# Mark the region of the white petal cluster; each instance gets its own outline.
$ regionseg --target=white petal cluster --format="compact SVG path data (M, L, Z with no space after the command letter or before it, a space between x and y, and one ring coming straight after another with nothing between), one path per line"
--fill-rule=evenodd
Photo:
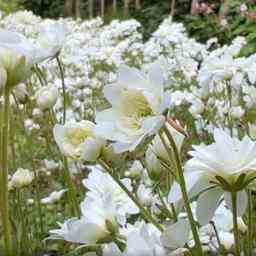
M136 69L125 66L119 69L118 78L116 84L105 86L104 91L104 95L112 107L96 114L96 120L97 124L96 133L105 138L114 141L113 147L116 153L120 153L126 151L133 151L146 137L155 134L163 124L165 119L162 114L164 110L166 110L170 104L170 96L164 92L164 80L160 63L156 62L151 67L146 74L143 73Z
M86 161L95 161L100 155L102 148L104 145L104 140L101 138L95 135L94 130L94 123L87 121L83 121L79 122L71 122L63 125L56 124L53 131L55 140L59 148L63 155L67 157L78 159Z

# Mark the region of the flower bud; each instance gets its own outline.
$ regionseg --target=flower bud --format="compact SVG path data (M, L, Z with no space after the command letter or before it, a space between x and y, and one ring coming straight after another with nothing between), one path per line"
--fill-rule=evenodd
M26 103L28 97L28 93L26 89L26 85L24 83L20 83L22 84L18 84L16 87L15 86L14 93L19 102L23 104Z
M59 94L58 90L56 87L52 86L46 86L44 87L43 87L37 92L35 98L36 96L36 100L38 107L42 110L46 110L51 108L56 104Z

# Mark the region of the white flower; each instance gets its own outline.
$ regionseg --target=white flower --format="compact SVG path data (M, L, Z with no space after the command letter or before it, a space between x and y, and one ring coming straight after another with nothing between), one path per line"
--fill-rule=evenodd
M53 204L59 201L65 193L68 190L66 189L62 189L64 190L57 191L53 191L49 196L42 199L41 198L41 203L44 204Z
M32 65L36 63L37 61L35 57L35 47L22 35L18 33L4 30L0 30L0 65L4 68L7 73L7 83L6 81L7 86L14 86L22 82L29 76Z
M10 184L11 187L20 188L27 186L33 182L34 176L33 172L32 172L27 169L19 168L13 175L11 179Z
M70 242L89 245L97 243L100 239L107 238L113 230L118 230L118 226L116 221L115 212L115 205L110 194L102 198L98 198L95 200L90 199L92 198L87 197L81 205L82 216L81 219L72 219L59 226L62 228L55 230L51 230L50 233L51 234L50 239L63 239Z
M214 179L216 175L217 176L221 176L228 181L235 182L238 176L243 173L247 174L247 175L256 171L256 145L250 138L246 136L241 140L232 137L221 129L214 129L214 138L215 142L213 144L205 146L204 145L198 146L193 146L194 150L189 153L193 158L187 162L186 166L186 170L191 172L196 171L202 172L208 175Z
M119 73L118 80L116 84L106 86L104 89L104 94L106 98L113 107L96 114L96 133L105 138L114 141L114 150L118 153L126 151L132 151L148 136L152 135L157 132L159 128L163 125L165 119L162 113L168 107L170 103L169 95L164 92L164 79L162 70L160 64L157 62L152 64L147 74L143 73L136 69L124 66L119 69Z
M222 27L226 27L228 24L228 23L227 19L223 18L222 20L221 18L220 24Z
M238 106L234 107L233 106L230 110L230 115L234 118L240 119L244 114L245 112L245 110L241 108L243 107Z
M220 231L221 232L218 232L219 237L220 241L220 242L224 247L226 250L230 250L232 246L233 246L235 242L234 239L234 235L232 233Z
M169 162L169 157L165 147L159 135L156 135L152 142L149 146L146 152L145 158L147 166L152 178L155 177L159 177L159 175L163 172L165 168L163 166L159 158L164 161ZM177 148L180 152L185 136L174 128L167 122L166 121L166 126L173 138ZM164 139L167 146L171 149L171 146L169 141L165 134L163 134Z
M122 253L118 247L115 243L111 243L104 245L103 250L103 256L122 256Z
M59 223L60 229L51 230L49 231L50 235L49 239L58 239L62 240L62 239L69 242L83 244L94 244L98 239L102 238L107 234L105 230L98 226L93 223L88 223L83 219L70 219L66 221L63 224Z
M224 198L229 209L232 209L231 195L228 191L223 191L222 186L225 186L218 177L224 180L230 187L224 189L228 190L236 186L236 181L241 174L246 174L245 179L241 185L248 181L255 176L256 164L255 155L256 157L256 144L251 139L246 136L241 140L233 138L222 130L218 129L214 129L214 143L207 146L203 145L199 146L194 146L194 151L189 152L193 158L188 161L186 165L184 174L189 195L192 197L200 192L206 190L198 198L196 211L198 220L201 225L207 224L212 218L224 194ZM238 216L242 216L246 210L247 204L247 197L243 185L237 193L237 212ZM174 183L168 198L169 202L178 202L181 198L181 192L178 184ZM218 186L213 186L211 182L219 184Z
M244 3L240 5L240 11L242 12L246 12L248 9L247 5Z
M89 190L87 193L87 198L91 198L92 200L96 201L100 198L104 198L110 195L115 205L115 209L118 220L121 222L125 221L126 214L139 214L139 209L134 203L121 188L117 185L109 174L105 173L97 167L93 167L87 179L83 180L83 185ZM126 178L121 180L131 192L132 189L131 182L129 179Z
M32 114L33 117L35 118L39 118L43 117L43 111L42 110L38 108L34 108Z
M185 244L190 241L190 233L191 233L189 221L186 219L180 219L175 223L166 228L161 237L161 239L163 246L173 251L174 251L179 248L184 248Z
M134 178L139 177L141 176L144 169L143 166L140 161L136 160L135 160L132 165L129 169L127 173L127 176L133 177Z
M190 112L193 116L194 117L196 118L198 115L202 114L205 108L205 107L202 101L198 99L197 99L194 101L193 102L189 109Z
M154 198L153 199L153 194L151 188L147 188L144 184L140 184L138 188L137 193L139 199L142 204L146 206L150 206L151 205Z
M45 159L44 162L44 164L47 170L52 171L53 171L59 168L60 167L60 163L58 162L53 161L55 160L49 160Z
M52 108L55 104L57 101L59 95L58 88L57 88L53 86L43 86L45 87L41 87L37 92L35 96L38 107L42 110L46 110Z
M44 58L53 57L57 56L60 52L65 42L67 33L66 29L63 25L55 23L53 24L49 24L45 26L42 27L41 30L38 40L40 46L43 50L42 55L42 59Z
M83 160L88 161L94 161L100 156L101 150L104 145L104 140L103 140L95 135L94 130L95 125L91 121L84 121L77 122L70 122L63 125L56 124L53 131L55 140L61 152L66 156L71 158Z
M131 229L126 236L127 236L127 246L124 252L124 256L166 256L165 251L162 245L160 240L161 232L157 229L151 224L140 223L136 223Z

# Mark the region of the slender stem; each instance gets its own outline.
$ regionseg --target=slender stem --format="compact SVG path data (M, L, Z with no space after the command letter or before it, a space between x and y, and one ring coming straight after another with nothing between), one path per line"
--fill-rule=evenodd
M192 211L190 205L188 194L187 192L185 179L183 174L183 170L181 162L179 153L174 140L171 134L166 126L164 126L163 129L171 145L171 148L167 147L166 148L166 149L171 160L173 157L173 153L176 161L178 179L180 186L185 207L190 224L192 232L193 237L195 242L195 245L197 249L198 256L200 256L204 255L203 252L198 232L197 227L197 225L194 219ZM162 136L161 132L159 136Z
M59 58L59 56L56 57L56 58L60 73L62 84L63 101L63 116L62 123L65 124L66 120L66 114L67 100L66 87L65 85L64 72L61 62Z
M30 145L34 144L33 143L33 141L31 135L28 135L28 143L29 143L28 147L30 152L32 169L34 174L35 190L35 198L37 210L39 218L40 229L40 233L38 237L39 241L44 233L44 228L43 219L42 208L40 200L40 182L34 161L33 156L34 155Z
M176 223L178 220L178 219L175 207L173 203L171 203L171 207L174 220Z
M159 198L161 202L162 206L164 209L166 213L167 217L171 218L169 219L174 219L175 223L177 220L177 218L176 218L174 213L170 211L164 199L163 193L162 192L160 188L158 188L158 192ZM173 211L173 208L172 209Z
M236 256L240 256L240 251L239 238L239 234L237 218L237 193L238 192L234 191L232 192L231 193L232 205L233 221L233 230L235 241L235 254Z
M1 179L2 191L1 189L2 198L1 203L2 203L1 207L2 221L4 238L5 248L5 255L8 256L13 256L11 229L9 211L9 205L8 198L9 200L8 185L8 144L9 122L10 100L10 90L7 85L6 87L5 85L4 94L4 110L3 114L2 133L1 132L2 138L1 142L2 144L2 153L1 151L2 157L2 172Z
M253 247L252 243L253 239L253 227L252 212L253 214L252 205L252 195L251 190L247 190L248 198L248 256L252 256L253 251Z
M230 129L230 135L233 136L233 130L232 119L230 111L231 111L232 105L232 91L231 86L227 81L226 85L227 83L227 93L229 105L228 121L229 131Z
M2 149L2 132L3 116L3 105L0 100L0 149ZM3 181L1 171L0 174L0 205L4 204L2 202L3 199L2 196L3 183L2 183ZM0 151L0 169L2 169L2 154ZM0 98L1 96L1 91L0 93ZM1 215L1 211L0 209L0 213Z
M139 201L126 187L113 173L113 171L111 167L101 159L98 159L99 163L108 173L113 179L120 187L129 197L137 206L141 211L143 218L147 221L153 224L158 230L163 231L163 228L151 214Z
M74 215L79 216L80 216L80 210L78 202L76 196L76 191L72 180L70 174L68 166L68 162L66 157L63 157L64 171L64 178L69 190L68 189L68 194L71 204L71 211ZM67 99L66 88L65 84L64 71L62 64L58 55L57 54L56 58L58 66L60 73L62 83L63 103L63 113L62 124L65 124L66 122L66 117Z
M78 217L80 216L80 210L76 195L76 191L74 185L69 171L67 158L64 156L63 155L64 173L64 177L65 183L68 187L68 193L67 193L69 198L70 206L70 210L72 215L74 215Z
M220 250L222 246L221 247L221 243L217 229L215 225L214 221L210 221L210 223L212 226L214 230L217 241L219 247L219 251Z

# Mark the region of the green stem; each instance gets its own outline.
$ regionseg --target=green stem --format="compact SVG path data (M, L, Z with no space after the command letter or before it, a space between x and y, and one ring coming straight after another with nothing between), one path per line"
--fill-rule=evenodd
M187 192L185 179L183 174L183 170L179 153L174 140L171 134L166 126L164 126L163 129L171 145L171 148L167 147L166 148L166 149L171 160L173 157L173 153L176 162L178 179L180 186L185 207L190 224L192 232L193 237L195 242L195 245L197 249L198 256L202 256L204 255L203 251L198 232L197 227L197 225L194 219L192 211L190 205L188 194ZM160 135L161 137L161 132Z
M71 209L70 207L71 214L76 216L79 217L80 215L80 210L78 200L77 202L76 192L71 176L69 171L67 158L64 156L63 155L64 173L64 179L66 186L67 184L68 190L68 194L67 192L69 199L70 205Z
M218 232L216 227L214 221L210 221L210 223L212 226L214 230L217 241L219 248L220 251L222 247Z
M253 239L253 227L252 212L253 214L252 209L252 195L251 190L249 190L247 191L248 197L248 256L252 256L253 252L253 247L252 243Z
M8 256L13 256L11 229L9 211L9 204L8 199L9 201L8 184L8 143L9 123L10 101L10 90L7 85L6 87L5 85L4 94L4 109L3 113L2 134L1 132L2 138L1 142L2 144L2 153L1 151L2 157L2 172L1 179L2 191L1 189L2 198L1 203L2 203L1 207L2 221L4 238L5 248L5 255Z
M164 209L167 217L171 219L175 219L174 220L176 223L177 219L174 213L170 211L164 199L163 194L160 188L158 188L158 192L159 198L161 202L162 206ZM173 211L173 208L172 209Z
M231 193L232 205L233 221L233 230L235 241L235 254L236 256L240 256L240 251L239 236L239 232L237 218L237 193L238 192L234 191L232 192Z
M232 91L231 86L227 81L226 85L227 83L227 93L229 104L228 122L228 124L231 136L233 136L233 131L232 118L230 112L230 111L232 107Z
M72 180L70 175L68 165L67 158L65 157L63 157L64 171L64 178L69 190L68 191L68 195L72 206L71 207L71 212L77 216L80 216L80 210L78 202L76 196L76 191ZM66 118L67 98L66 88L65 84L64 71L62 64L58 55L57 54L56 59L57 63L60 73L62 84L63 104L63 113L62 124L65 124L66 122Z
M60 60L58 56L56 58L58 66L60 73L62 84L63 101L63 116L62 123L65 124L66 120L66 111L67 99L65 83L64 76L64 71Z
M39 242L44 233L44 229L43 218L42 209L40 199L40 182L34 161L33 155L35 158L35 156L32 149L31 150L31 145L33 145L33 141L31 135L28 135L28 139L27 137L29 143L28 147L30 152L32 169L34 174L35 192L35 198L37 210L39 218L40 231L38 236Z
M126 187L119 179L120 178L116 177L113 173L113 171L111 168L106 162L101 159L98 159L99 163L108 173L113 179L120 187L129 197L136 205L140 210L142 215L145 220L153 224L158 230L162 231L164 230L163 228L151 214L139 201Z

